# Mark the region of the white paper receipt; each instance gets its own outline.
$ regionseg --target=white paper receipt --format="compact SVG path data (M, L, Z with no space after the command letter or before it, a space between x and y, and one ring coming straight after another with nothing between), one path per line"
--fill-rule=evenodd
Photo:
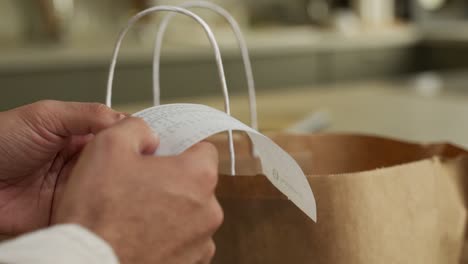
M195 144L213 135L224 131L233 130L245 131L250 138L255 148L261 162L263 173L272 183L276 187L307 215L316 222L316 202L309 184L304 174L299 166L292 157L283 150L270 139L239 121L223 112L205 105L193 104L168 104L148 108L133 115L142 118L149 124L153 131L159 135L160 139L160 145L155 154L162 156L167 156L180 154Z

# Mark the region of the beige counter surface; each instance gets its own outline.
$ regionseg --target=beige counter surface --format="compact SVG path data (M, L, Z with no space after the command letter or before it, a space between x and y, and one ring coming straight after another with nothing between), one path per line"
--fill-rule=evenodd
M354 132L375 134L403 139L426 142L433 141L447 141L468 147L468 94L443 93L436 97L423 97L410 88L400 84L388 82L368 82L359 84L330 86L319 88L285 89L280 91L259 93L257 97L258 104L260 131L278 131L288 128L313 113L319 111L327 114L329 124L323 132ZM246 96L231 96L232 114L245 123L249 122L249 116L247 100ZM176 102L203 103L222 110L223 105L221 96L217 97L202 97L182 98ZM116 108L131 113L150 106L149 104L120 105ZM174 103L174 101L167 101L163 103Z

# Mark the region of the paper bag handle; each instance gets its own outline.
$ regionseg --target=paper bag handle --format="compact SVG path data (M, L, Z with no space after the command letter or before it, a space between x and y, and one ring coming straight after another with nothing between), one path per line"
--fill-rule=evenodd
M217 4L205 1L188 1L178 6L184 8L193 8L191 7L204 8L210 10L222 16L229 24L233 31L238 43L239 48L241 52L248 89L250 116L250 123L252 128L258 131L258 120L256 99L255 84L249 53L245 39L237 22L229 12ZM154 105L160 105L160 62L163 39L169 23L172 18L177 14L172 13L165 16L165 17L160 24L156 36L153 57L153 89Z
M231 115L230 110L229 96L225 76L220 50L214 35L209 26L203 19L189 10L180 7L163 5L148 8L138 13L131 18L119 35L113 51L108 77L106 97L106 105L111 108L112 104L112 91L114 75L117 59L122 41L131 27L141 18L149 14L163 11L176 12L192 18L202 26L211 44L215 54L216 63L218 67L218 72L224 96L224 104L225 112L229 115ZM235 176L235 156L232 132L232 130L228 130L229 144L229 148L231 164L231 174Z

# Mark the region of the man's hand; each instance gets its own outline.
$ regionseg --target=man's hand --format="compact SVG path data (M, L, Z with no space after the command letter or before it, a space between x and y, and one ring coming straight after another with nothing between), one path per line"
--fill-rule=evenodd
M209 263L215 251L212 235L222 222L223 214L214 194L217 178L218 155L216 150L210 143L199 143L179 156L169 157L158 157L150 155L157 149L158 141L142 119L128 118L99 134L84 149L64 189L58 195L59 202L53 216L54 223L77 223L92 230L103 238L114 248L122 263L159 263L172 264Z
M61 187L55 184L58 177L66 177L73 165L73 161L87 142L99 131L112 125L123 118L124 116L100 104L78 103L69 103L54 101L43 101L0 113L0 235L15 235L49 225L50 216L54 190Z

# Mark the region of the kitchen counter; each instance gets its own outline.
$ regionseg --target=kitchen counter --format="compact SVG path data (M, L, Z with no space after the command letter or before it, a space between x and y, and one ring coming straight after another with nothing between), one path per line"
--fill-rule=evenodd
M280 91L268 92L259 92L257 100L258 104L260 131L280 131L292 126L313 113L318 111L327 114L329 124L323 131L328 132L354 132L380 135L421 142L447 141L468 147L468 95L450 92L443 92L440 96L429 98L423 97L413 90L410 85L400 82L368 82L343 85L296 89L284 89ZM249 122L249 116L247 100L246 96L232 96L231 101L232 114L245 123ZM206 104L219 109L223 106L221 95L215 96L183 98L179 100L166 101L163 103L186 102ZM148 104L117 105L117 109L131 113L149 106Z

